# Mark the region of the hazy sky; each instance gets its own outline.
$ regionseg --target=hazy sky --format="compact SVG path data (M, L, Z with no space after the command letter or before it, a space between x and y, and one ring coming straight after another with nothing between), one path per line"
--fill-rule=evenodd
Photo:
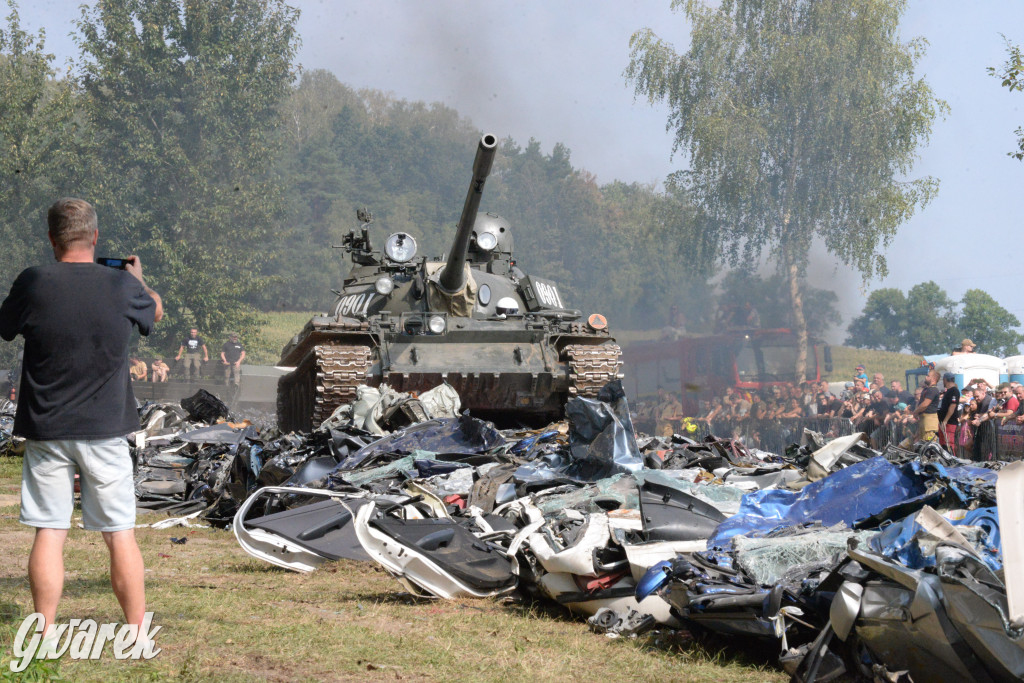
M629 57L628 37L638 28L649 27L681 51L687 44L688 27L666 0L384 0L362 1L299 0L300 63L306 68L328 68L349 86L377 88L407 100L441 101L457 110L481 129L525 143L534 137L546 152L559 141L571 149L573 165L596 174L599 183L621 180L657 183L683 162L670 157L671 139L665 128L667 110L635 99L622 74ZM895 286L904 289L932 278L956 299L971 287L983 288L1024 321L1024 301L1018 291L1018 190L1024 180L1024 164L1005 156L1015 145L1014 129L1024 124L1024 93L1008 93L985 69L1006 60L1002 33L1015 42L1024 42L1024 2L911 0L903 24L904 36L924 36L931 44L919 70L952 110L947 119L936 123L929 147L925 148L912 176L933 175L942 181L938 198L903 228L887 253L892 275L867 287ZM79 2L58 0L21 1L22 25L33 30L46 27L48 48L62 61L78 54L70 37ZM865 299L858 277L823 256L815 261L811 274L816 283L838 289L846 316L859 312Z

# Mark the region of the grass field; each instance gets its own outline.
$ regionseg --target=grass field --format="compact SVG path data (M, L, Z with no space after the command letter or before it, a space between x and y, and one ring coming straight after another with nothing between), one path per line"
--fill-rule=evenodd
M307 312L275 312L262 314L266 321L260 331L262 336L256 340L247 341L247 362L256 365L275 365L280 358L282 349L291 338L299 332L315 313Z
M867 350L841 346L832 346L833 372L827 374L824 378L830 381L851 381L855 372L855 367L859 364L864 364L869 380L875 372L882 372L885 377L887 383L897 379L904 383L906 370L919 367L922 360L921 356L883 351Z
M611 639L591 633L583 620L547 603L525 600L421 600L403 594L398 583L371 564L339 561L308 575L288 572L253 559L242 551L230 532L210 529L143 529L137 532L146 565L148 606L161 628L157 641L163 651L151 661L118 662L109 653L98 661L35 662L23 676L24 680L133 681L165 680L272 681L310 680L375 681L707 681L712 683L782 681L788 678L773 666L774 646L759 650L696 642L684 632L661 632L633 639ZM14 634L32 606L25 572L32 532L17 522L20 458L0 457L0 640L0 680L8 679ZM65 556L67 577L58 620L91 618L100 623L120 620L120 613L109 587L105 547L100 536L74 527L69 534ZM171 536L189 539L183 546L170 543Z

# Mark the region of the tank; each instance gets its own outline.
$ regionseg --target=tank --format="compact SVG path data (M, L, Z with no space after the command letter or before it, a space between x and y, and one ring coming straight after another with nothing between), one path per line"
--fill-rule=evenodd
M355 400L357 386L386 384L402 392L419 392L446 382L459 392L463 407L500 425L539 425L561 417L565 401L572 396L594 396L608 381L621 377L621 350L610 334L605 317L596 313L584 319L581 312L567 307L556 282L522 273L514 257L511 225L500 216L478 210L497 147L497 137L484 134L477 148L468 192L447 257L418 257L415 237L401 231L387 235L381 250L375 249L371 237L372 214L365 210L356 211L361 226L348 232L341 245L353 263L329 315L315 317L283 348L280 365L295 368L278 380L278 426L285 431L308 431L320 425L338 406Z

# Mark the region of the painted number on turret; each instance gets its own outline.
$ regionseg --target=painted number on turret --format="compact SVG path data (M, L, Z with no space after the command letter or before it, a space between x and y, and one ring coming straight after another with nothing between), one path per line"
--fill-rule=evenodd
M535 284L537 292L537 296L539 300L544 306L552 308L564 308L556 286L552 284L537 280L535 280Z
M556 285L552 282L532 276L526 276L522 281L520 290L529 311L536 311L542 309L564 309L565 307Z
M354 294L343 296L338 302L336 309L336 316L355 317L366 317L370 305L375 297L375 292L367 292L360 294Z

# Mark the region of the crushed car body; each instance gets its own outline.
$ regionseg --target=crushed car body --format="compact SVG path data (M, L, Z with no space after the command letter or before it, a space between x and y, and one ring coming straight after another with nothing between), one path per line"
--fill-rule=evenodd
M776 643L781 667L798 680L1020 680L1024 675L1024 464L964 461L935 446L873 451L856 434L830 440L810 431L784 455L747 448L738 440L635 434L621 388L613 381L595 398L572 398L566 406L567 420L538 429L503 429L459 411L457 397L445 392L427 407L415 397L382 387L360 392L363 402L341 407L314 433L286 434L242 422L204 423L218 406L152 406L143 411L143 428L134 436L139 505L231 528L245 552L272 564L302 573L339 559L376 563L413 595L440 598L494 597L517 591L559 604L586 619L594 632L631 637L652 629L675 628Z

